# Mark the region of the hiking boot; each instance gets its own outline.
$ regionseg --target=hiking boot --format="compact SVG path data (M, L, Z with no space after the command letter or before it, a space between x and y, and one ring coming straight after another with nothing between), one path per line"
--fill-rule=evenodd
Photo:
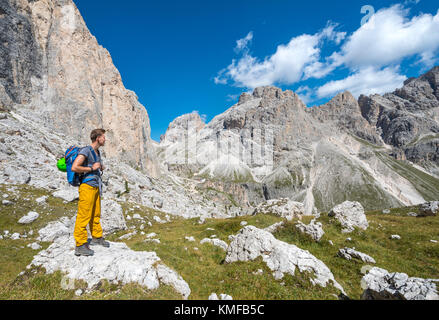
M78 256L92 256L94 253L94 251L90 249L88 243L87 243L83 245L75 248L75 255Z
M101 237L102 238L94 238L90 241L90 245L100 245L104 247L108 248L110 247L110 243L107 241L105 241L105 239Z

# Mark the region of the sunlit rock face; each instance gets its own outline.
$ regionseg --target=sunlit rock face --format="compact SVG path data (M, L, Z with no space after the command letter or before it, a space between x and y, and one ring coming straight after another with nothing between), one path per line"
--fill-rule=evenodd
M117 159L123 159L134 167L138 167L153 176L159 176L159 169L151 142L149 118L146 109L139 103L135 93L126 89L108 51L99 45L95 37L91 35L83 19L72 0L45 0L35 1L13 0L2 0L0 4L2 19L0 19L0 57L0 73L6 75L0 79L0 105L24 109L27 113L31 113L40 119L43 126L51 128L85 144L90 142L89 133L96 128L106 128L108 141L105 149L105 156Z

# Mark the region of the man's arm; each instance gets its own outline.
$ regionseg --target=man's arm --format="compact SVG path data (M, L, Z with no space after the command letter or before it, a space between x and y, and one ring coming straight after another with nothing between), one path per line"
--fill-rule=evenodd
M78 155L72 166L72 171L79 174L84 173L88 173L99 169L101 165L100 164L99 162L95 163L92 167L93 168L87 167L83 167L82 164L83 164L85 160L85 156L83 155Z

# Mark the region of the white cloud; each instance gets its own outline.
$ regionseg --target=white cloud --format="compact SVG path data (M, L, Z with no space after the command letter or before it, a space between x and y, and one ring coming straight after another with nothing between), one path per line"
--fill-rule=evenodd
M236 47L245 52L239 60L234 59L230 65L225 69L221 71L215 79L215 83L226 84L228 79L232 80L234 85L251 89L261 86L270 85L277 83L286 84L292 84L301 80L307 66L311 68L320 60L320 47L322 40L326 39L337 42L345 37L345 33L339 33L334 30L337 25L329 24L326 28L319 33L312 35L305 34L292 38L288 44L279 45L275 53L261 61L251 55L246 49L247 43L252 39L253 35L251 32L245 39L238 40Z
M368 66L381 67L392 64L399 63L402 59L416 55L420 56L423 63L430 65L434 63L435 52L439 49L439 10L435 16L428 14L424 14L408 19L409 10L404 8L400 5L394 5L392 7L380 10L373 15L369 21L358 29L350 36L342 47L341 52L335 55L333 60L336 65L343 64L352 68L356 68Z
M248 46L254 37L252 31L244 38L237 41L235 51L243 53L239 59L234 59L230 65L218 73L214 83L228 84L253 89L257 86L300 83L298 93L306 102L325 97L329 97L347 89L354 95L391 92L402 85L406 77L400 74L400 65L404 60L416 58L416 63L424 70L431 67L439 61L439 9L436 14L422 13L416 16L410 16L410 10L405 7L410 4L417 4L419 0L408 0L402 4L397 4L377 11L370 19L351 34L335 31L337 24L329 22L325 29L313 35L305 34L292 38L287 44L279 45L274 54L261 60L249 53ZM323 79L335 71L348 68L350 75L344 79L330 81L320 86L308 87L306 83L299 82L311 79ZM327 40L337 45L338 49L327 55L322 57L322 49Z
M407 77L403 75L399 74L399 67L389 67L381 70L373 67L367 67L341 80L331 81L317 89L317 94L318 98L332 97L341 92L348 90L357 98L361 94L369 95L372 94L381 94L393 91L394 89L402 86Z
M242 39L238 40L237 39L237 44L235 48L235 52L238 53L244 50L248 50L248 46L249 42L251 42L253 38L253 33L251 30L246 37Z

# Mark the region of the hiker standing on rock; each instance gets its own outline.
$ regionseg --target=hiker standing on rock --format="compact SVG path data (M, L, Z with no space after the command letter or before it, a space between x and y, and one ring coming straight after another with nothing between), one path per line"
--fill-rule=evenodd
M72 171L78 174L84 174L79 189L79 198L78 209L74 233L74 237L76 242L75 255L80 256L91 256L95 252L89 248L88 236L86 228L88 224L92 235L92 239L90 245L101 245L105 247L110 247L109 243L103 239L103 232L100 221L101 211L101 206L102 184L101 173L104 169L100 155L99 148L105 145L106 138L104 129L97 129L92 131L90 136L92 144L80 150L77 157L72 166Z

